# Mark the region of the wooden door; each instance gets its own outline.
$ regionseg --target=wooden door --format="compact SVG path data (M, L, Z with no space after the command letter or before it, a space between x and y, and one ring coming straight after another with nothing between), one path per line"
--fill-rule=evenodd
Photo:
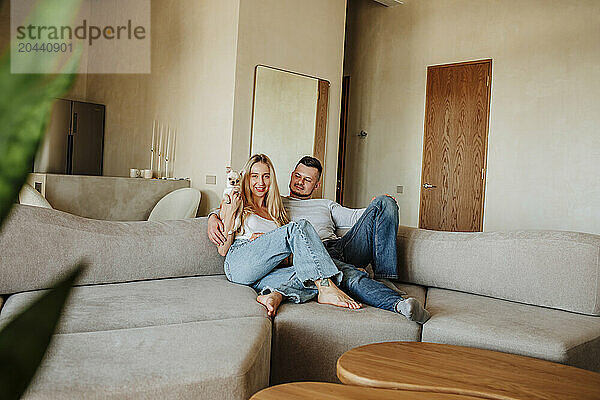
M314 198L321 198L322 196L323 188L325 180L325 155L326 135L328 111L328 93L330 85L328 81L319 79L318 86L318 95L316 113L315 134L313 156L321 161L323 168L321 179L321 186L313 192Z
M491 59L472 62L428 67L427 76L426 102L419 227L426 229L449 231L482 231L483 214L491 77Z

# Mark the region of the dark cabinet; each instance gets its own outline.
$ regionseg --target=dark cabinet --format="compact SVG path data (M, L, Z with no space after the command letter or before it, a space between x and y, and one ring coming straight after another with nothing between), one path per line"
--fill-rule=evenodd
M82 175L102 175L105 110L105 105L62 99L57 99L54 105L50 122L34 163L33 172Z

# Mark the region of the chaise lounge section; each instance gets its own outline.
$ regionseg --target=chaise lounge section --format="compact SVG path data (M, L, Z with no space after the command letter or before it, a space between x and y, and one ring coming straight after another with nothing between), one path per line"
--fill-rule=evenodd
M437 232L401 227L398 236L400 281L392 285L425 303L433 317L422 326L393 313L369 307L352 311L310 302L302 305L284 303L273 321L269 320L251 288L228 282L223 274L223 260L206 236L206 218L159 222L122 222L90 220L54 210L16 205L0 236L0 292L8 298L0 311L0 326L82 258L90 265L72 294L46 358L26 397L31 398L145 398L152 397L245 399L270 384L302 380L335 381L335 362L342 353L359 345L384 341L423 341L464 345L542 358L600 372L600 311L599 274L600 236L580 233L539 231L471 234Z
M85 259L89 266L70 298L49 351L38 374L25 398L112 398L116 399L165 398L245 399L268 385L272 326L251 288L229 283L222 273L223 261L206 237L206 218L161 222L121 222L90 220L59 211L16 205L0 236L1 262L0 293L11 293L0 313L0 325L39 295L58 276L64 273L80 259Z

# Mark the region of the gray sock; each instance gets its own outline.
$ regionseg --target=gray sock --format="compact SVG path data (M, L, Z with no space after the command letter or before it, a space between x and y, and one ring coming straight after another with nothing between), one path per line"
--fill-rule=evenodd
M423 308L419 301L413 298L406 298L408 299L403 299L397 302L396 307L395 306L397 312L402 314L409 320L422 324L429 320L430 316L429 312Z

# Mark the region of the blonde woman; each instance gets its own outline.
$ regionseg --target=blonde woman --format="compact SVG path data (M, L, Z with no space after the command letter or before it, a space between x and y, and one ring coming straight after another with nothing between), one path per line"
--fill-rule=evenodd
M265 306L269 316L274 316L280 303L287 298L299 303L307 301L316 296L319 303L355 309L361 308L361 304L355 301L338 288L343 276L327 252L312 225L305 220L290 222L282 203L272 162L265 154L258 154L251 157L247 162L241 184L241 193L232 195L231 202L222 204L223 223L227 234L227 240L218 246L219 254L226 256L224 266L226 276L232 282L251 286L260 293L256 300ZM233 232L236 210L242 208L242 226L239 232ZM286 266L286 260L294 259L291 265Z

